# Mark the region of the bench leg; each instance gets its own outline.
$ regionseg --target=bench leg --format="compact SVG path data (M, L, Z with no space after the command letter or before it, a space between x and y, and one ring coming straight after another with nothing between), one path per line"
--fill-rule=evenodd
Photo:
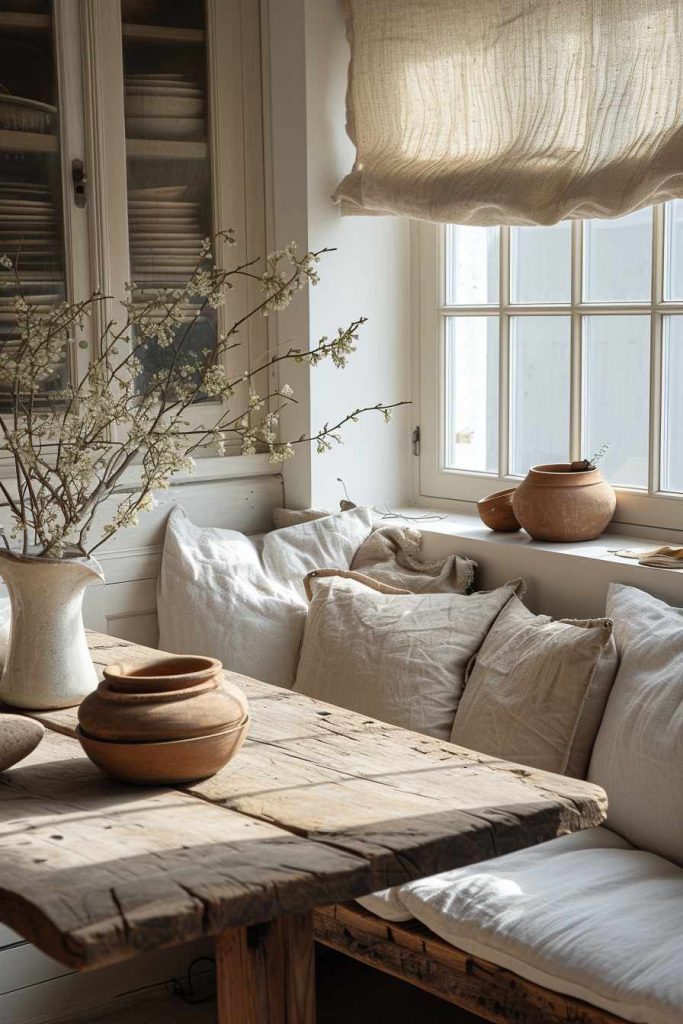
M218 936L216 942L218 1024L315 1024L315 977L312 914L282 918L265 924L231 930Z

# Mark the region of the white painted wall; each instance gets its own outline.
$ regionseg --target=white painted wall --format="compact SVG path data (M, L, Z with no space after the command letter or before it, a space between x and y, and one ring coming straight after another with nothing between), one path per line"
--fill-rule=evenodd
M325 422L334 423L356 407L411 398L410 243L408 221L396 218L343 217L329 198L339 180L350 169L355 151L345 132L345 89L349 54L339 0L270 0L267 22L269 54L272 161L271 239L276 245L294 238L311 248L334 247L338 250L325 258L319 283L276 326L279 344L299 334L312 343L361 315L368 317L355 356L344 372L324 363L310 372L310 382L291 379L297 389L310 387L310 402L300 408L296 426L288 421L289 431L318 430ZM342 493L336 477L342 477L356 502L398 504L409 497L411 408L400 409L388 427L376 413L344 429L345 445L323 456L301 450L284 474L287 504L335 507Z

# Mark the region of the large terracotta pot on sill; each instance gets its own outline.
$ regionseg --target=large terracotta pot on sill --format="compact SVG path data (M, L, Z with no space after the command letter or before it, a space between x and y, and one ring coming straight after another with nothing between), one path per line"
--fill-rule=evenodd
M597 469L572 470L569 464L534 466L513 495L513 512L523 528L536 540L552 542L574 542L594 539L604 531L613 517L616 506L616 497L613 489Z

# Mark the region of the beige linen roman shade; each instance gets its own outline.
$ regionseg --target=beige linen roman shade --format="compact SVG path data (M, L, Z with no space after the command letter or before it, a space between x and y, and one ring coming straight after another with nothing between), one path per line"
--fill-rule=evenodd
M347 97L347 130L358 151L355 165L334 194L346 213L389 213L436 221L467 224L532 223L548 224L569 218L618 216L652 203L683 196L683 3L679 0L344 0L351 59Z

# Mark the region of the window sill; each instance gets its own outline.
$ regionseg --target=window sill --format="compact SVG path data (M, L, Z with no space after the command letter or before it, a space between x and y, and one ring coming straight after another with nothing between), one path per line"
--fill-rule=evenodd
M610 581L641 588L677 606L683 605L683 570L664 569L639 565L637 561L612 554L617 549L650 550L663 544L660 538L608 532L596 540L564 544L533 541L523 530L516 533L495 533L482 524L477 516L416 507L396 509L424 534L423 555L426 559L442 557L450 553L471 557L479 563L478 586L483 589L499 586L510 578L524 577L528 584L527 604L534 610L561 617L566 616L582 618L604 615L606 591ZM428 521L415 521L419 516L431 515L444 517Z

